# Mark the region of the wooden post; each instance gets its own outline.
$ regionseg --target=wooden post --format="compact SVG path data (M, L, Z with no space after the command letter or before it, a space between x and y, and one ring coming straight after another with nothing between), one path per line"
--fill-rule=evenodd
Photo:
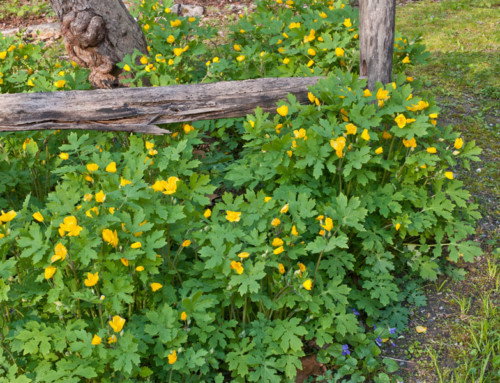
M121 61L126 54L132 54L136 49L147 55L147 44L141 29L127 10L121 0L50 0L53 9L61 22L61 30L65 40L66 49L71 59L84 67L90 68L91 72L89 78L92 85L96 88L111 88L118 85L117 75L121 72L115 64Z
M359 18L360 26L359 30L360 46L360 78L368 78L368 88L374 91L375 83L378 81L384 84L391 82L395 25L395 0L360 0L359 5Z

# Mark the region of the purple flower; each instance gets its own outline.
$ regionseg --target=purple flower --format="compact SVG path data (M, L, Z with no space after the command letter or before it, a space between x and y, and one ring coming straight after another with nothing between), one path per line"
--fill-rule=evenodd
M375 341L379 347L382 346L382 339L379 337L381 336L377 337Z
M350 353L348 344L344 344L343 346L342 344L342 355L349 355L351 352Z
M352 310L354 314L354 315L359 316L360 314L357 310L353 308Z
M389 328L389 333L391 334L395 334L397 329L398 328Z

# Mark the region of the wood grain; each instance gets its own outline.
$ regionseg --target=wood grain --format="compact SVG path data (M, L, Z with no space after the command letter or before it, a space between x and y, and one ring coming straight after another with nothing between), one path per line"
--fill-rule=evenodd
M308 102L307 94L309 86L315 85L320 77L309 77L305 78L273 78L162 87L106 89L45 93L0 94L0 131L14 131L60 129L83 129L109 131L122 131L155 134L170 133L156 126L158 124L225 118L242 117L253 112L259 105L264 111L275 112L277 100L285 99L288 93L294 94L301 103Z

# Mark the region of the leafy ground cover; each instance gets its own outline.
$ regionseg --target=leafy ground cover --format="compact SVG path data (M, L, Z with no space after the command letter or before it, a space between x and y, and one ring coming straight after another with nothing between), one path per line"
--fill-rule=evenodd
M498 233L486 225L495 223L493 213L482 220L479 230L474 230L475 202L494 208L496 197L487 186L471 196L461 188L469 166L479 153L473 142L491 127L477 123L477 137L469 133L459 114L445 116L428 95L435 93L435 55L427 65L422 47L415 43L417 27L410 24L420 7L434 7L452 19L455 11L477 12L466 3L420 3L399 9L407 37L398 36L395 59L396 81L370 94L357 79L357 13L340 2L295 3L290 9L280 2L261 1L254 15L241 15L220 44L204 44L218 38L210 22L202 26L197 19L179 18L157 3L145 0L133 8L150 42L150 54L137 61L131 56L121 64L135 87L147 76L154 85L269 76L335 74L311 90L310 105L300 106L291 98L279 104L276 115L257 113L244 119L168 126L175 134L162 138L101 134L32 133L2 136L1 231L1 295L3 328L0 361L8 381L66 379L78 382L84 376L103 381L117 379L133 381L291 381L307 356L318 355L311 372L327 374L310 381L403 381L447 381L459 355L467 360L465 371L456 370L458 379L492 379L498 359L498 325L495 314L498 297L497 247ZM38 46L5 39L0 46L0 85L5 92L87 89L86 71L57 58L57 46L49 56ZM454 264L469 268L468 284L454 282L437 275L465 276ZM475 106L493 105L496 83ZM477 87L464 84L452 95L457 101ZM481 301L471 299L474 282L481 281ZM438 335L444 330L457 342L456 350L450 352L450 338ZM483 110L485 122L494 117L494 107ZM463 129L460 135L446 127L449 121ZM480 257L473 240L482 244L485 255ZM19 178L32 178L32 185L19 184ZM487 178L496 174L485 170L477 173ZM409 319L410 332L400 334ZM449 95L437 93L445 105ZM430 304L423 308L425 291Z

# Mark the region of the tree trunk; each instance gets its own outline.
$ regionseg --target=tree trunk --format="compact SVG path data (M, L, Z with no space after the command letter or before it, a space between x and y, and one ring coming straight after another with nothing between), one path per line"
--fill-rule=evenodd
M132 54L135 48L147 55L147 44L141 29L127 10L121 0L50 0L51 5L61 23L61 28L65 41L66 49L71 59L80 65L91 69L89 80L95 88L111 88L118 85L118 77L120 70L116 65L127 54Z
M385 84L391 81L395 24L395 0L360 0L359 5L359 11L360 27L359 31L360 45L360 78L368 78L368 89L373 90L377 81Z

